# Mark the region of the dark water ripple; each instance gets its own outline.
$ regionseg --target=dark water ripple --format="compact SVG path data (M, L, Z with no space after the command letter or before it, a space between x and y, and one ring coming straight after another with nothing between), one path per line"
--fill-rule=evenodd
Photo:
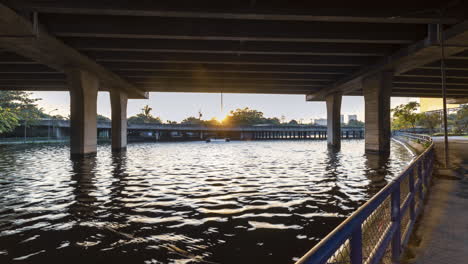
M385 157L364 154L364 142L360 140L343 141L341 151L328 150L325 141L274 141L218 143L208 144L200 142L178 143L154 143L131 144L125 154L112 154L108 146L99 146L97 156L70 161L68 147L53 145L27 146L0 146L0 263L251 263L290 263L309 249L383 186L413 158L412 154L399 144L393 143L391 156Z

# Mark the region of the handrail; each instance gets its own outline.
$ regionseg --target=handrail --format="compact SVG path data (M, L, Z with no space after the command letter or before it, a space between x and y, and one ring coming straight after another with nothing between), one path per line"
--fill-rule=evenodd
M296 262L296 264L337 264L348 263L353 264L398 263L403 249L407 244L417 216L420 214L425 196L429 187L429 183L431 178L434 159L434 144L429 136L403 133L397 133L400 137L427 142L429 146L420 155L404 168L403 172L383 188L330 233L315 246Z

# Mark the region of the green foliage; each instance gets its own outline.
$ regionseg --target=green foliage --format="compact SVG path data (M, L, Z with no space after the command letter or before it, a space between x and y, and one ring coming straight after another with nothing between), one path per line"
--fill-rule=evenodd
M17 116L11 109L7 108L0 107L0 133L3 133L8 132L12 130L17 126L19 125L19 120Z
M229 115L223 120L223 125L232 126L241 126L252 125L263 124L280 125L281 123L280 119L276 118L265 118L263 112L252 109L246 107L242 109L237 109L233 111L230 111Z
M221 124L221 122L215 118L213 118L209 120L205 120L202 122L206 125L205 126L213 127L214 126L220 126Z
M408 102L410 103L400 105L391 110L393 112L392 129L399 129L414 128L418 119L418 114L416 113L415 112L420 105L416 102Z
M193 117L189 117L185 119L180 123L182 124L199 125L203 125L204 123L204 121L199 118Z
M357 120L351 120L344 126L351 127L364 127L365 125L365 123L361 121Z
M230 114L224 119L223 124L227 125L236 126L243 125L247 125L262 124L265 119L262 112L261 112L247 107L242 109L237 109L233 111L230 111Z
M131 123L138 124L145 123L160 124L163 122L162 121L159 117L155 117L151 114L152 108L147 105L142 108L142 113L140 113L136 115L129 118L128 117L128 122Z
M419 113L417 120L417 124L425 128L429 129L431 135L433 134L436 127L440 126L441 122L441 118L439 114L437 113L421 113L420 115Z
M450 115L448 123L453 127L453 132L459 134L468 133L468 105L463 105L461 109L455 114Z
M103 115L99 114L97 114L97 121L100 122L110 122L111 120L111 119Z
M291 125L298 125L298 122L295 120L293 119L289 121L288 124Z
M24 121L27 125L31 125L39 119L47 116L42 109L38 108L36 102L41 99L34 99L30 98L31 93L26 92L22 91L0 91L0 109L1 107L0 123L2 123L0 133L8 132L13 130L17 126L20 124L20 121Z

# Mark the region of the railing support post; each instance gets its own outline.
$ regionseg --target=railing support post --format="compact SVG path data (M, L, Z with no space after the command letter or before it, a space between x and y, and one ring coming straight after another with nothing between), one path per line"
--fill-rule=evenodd
M410 213L410 218L413 223L415 220L415 201L416 197L414 179L414 168L411 168L409 175L408 174L409 180L409 184L410 200L410 209L409 207Z
M401 245L401 226L400 203L400 183L398 182L396 189L392 192L391 197L391 217L392 223L394 227L394 233L392 239L392 263L396 264L400 263Z
M362 264L362 230L360 226L359 228L353 232L350 241L350 258L351 264Z
M422 161L419 161L417 164L418 175L419 179L421 182L419 189L420 195L421 200L423 200L425 195L424 194L423 186L425 183L425 178L422 172Z

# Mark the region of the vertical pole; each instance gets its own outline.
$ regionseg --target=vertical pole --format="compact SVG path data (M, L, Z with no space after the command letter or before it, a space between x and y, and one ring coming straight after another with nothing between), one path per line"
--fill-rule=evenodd
M362 264L362 230L360 226L352 233L350 241L350 258L351 264Z
M448 168L449 164L449 154L448 135L447 116L446 93L446 81L445 58L444 41L443 30L443 25L439 23L438 27L438 31L439 41L441 52L441 83L442 87L443 107L443 112L444 134L444 144L445 164L445 168Z
M420 160L417 164L418 176L421 183L419 189L420 195L420 199L423 200L425 195L424 196L424 192L423 185L425 185L425 178L422 172L422 160Z
M409 207L410 213L410 218L413 223L415 220L415 201L416 197L414 181L414 168L412 168L409 173L408 178L409 176L409 183L410 199L410 209Z

